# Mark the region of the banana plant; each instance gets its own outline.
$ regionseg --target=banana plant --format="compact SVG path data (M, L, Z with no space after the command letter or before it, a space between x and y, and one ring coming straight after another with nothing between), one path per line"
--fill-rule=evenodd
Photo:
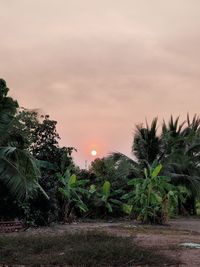
M88 209L86 205L82 200L83 196L89 194L88 190L84 189L84 187L88 182L88 180L78 180L75 174L71 175L69 170L66 170L63 174L59 173L57 176L60 182L60 186L57 190L61 193L63 200L63 205L64 221L67 222L69 221L69 217L74 207L78 209L82 212L86 212Z
M103 208L106 213L112 213L114 209L114 208L118 207L117 208L122 205L122 202L118 199L120 199L119 195L121 195L123 191L119 189L120 190L112 190L111 185L112 184L108 181L105 181L99 191L96 189L95 185L91 185L90 188L90 194L94 194L95 195L94 200L95 198L95 205L98 207Z
M173 201L177 201L178 189L170 183L170 177L160 176L159 175L162 169L162 164L155 165L153 164L148 171L145 167L144 172L145 179L141 178L136 178L129 181L128 184L134 187L132 191L122 196L122 200L128 200L128 204L133 206L129 207L130 212L133 212L134 216L140 221L144 223L165 223L168 221L170 204Z

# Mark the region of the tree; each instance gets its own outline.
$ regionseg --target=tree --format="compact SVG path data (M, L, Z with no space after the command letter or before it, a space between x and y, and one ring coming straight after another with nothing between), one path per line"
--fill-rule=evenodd
M20 122L22 127L20 129L23 135L25 136L26 146L30 153L36 158L38 166L40 167L40 176L39 181L41 185L47 193L50 199L49 201L44 198L42 194L38 194L36 198L29 200L27 204L29 213L27 213L27 217L30 217L29 221L34 221L35 224L43 225L47 225L52 221L57 220L61 211L62 207L62 202L58 196L58 192L59 182L57 174L58 173L62 172L63 169L75 169L72 157L73 147L60 147L58 142L60 138L56 128L57 122L50 119L48 115L39 115L36 110L28 110L23 108L18 113L17 117ZM36 210L35 214L33 214L32 210Z
M111 158L113 159L116 164L126 164L128 163L131 167L132 171L131 172L132 178L135 177L139 177L143 176L143 169L145 168L149 169L149 166L156 160L160 161L159 160L160 156L160 138L157 134L157 124L158 118L154 118L150 126L146 121L146 127L143 126L143 124L136 125L136 128L135 133L133 138L132 151L133 157L135 157L135 160L119 152L115 152L111 154Z
M32 192L39 189L45 194L38 182L39 169L37 168L36 163L30 153L24 149L23 142L23 135L21 135L19 131L16 130L16 125L18 122L15 117L18 105L17 101L15 101L10 97L6 97L9 90L6 85L6 82L2 79L0 79L0 134L1 138L0 143L0 179L13 194L19 198L28 196Z
M196 114L191 121L188 114L187 116L187 120L180 124L178 124L179 118L173 119L172 115L168 124L168 126L164 121L163 128L161 138L161 147L163 155L162 161L165 166L165 173L171 177L171 182L175 185L181 185L188 189L189 195L186 199L186 203L183 205L187 211L191 214L196 214L196 200L200 195L200 169L199 165L200 143L200 120ZM179 213L181 213L182 208L179 203ZM183 128L184 124L186 126Z
M146 121L146 127L143 127L143 125L136 125L136 129L134 137L134 139L132 147L132 152L136 157L138 161L142 166L143 167L147 166L147 164L152 164L158 157L160 150L160 140L158 136L157 135L157 123L158 119L154 118L151 124L151 126L150 127Z
M116 160L116 159L112 153L110 156L102 158L102 159L98 158L94 160L91 164L90 172L94 174L95 177L93 182L94 184L102 186L106 179L108 181L112 184L112 188L117 190L118 188L122 189L127 186L127 181L129 177L130 175L130 177L137 172L136 166L133 166L129 161L121 160Z
M103 217L107 215L112 213L112 215L122 215L122 203L120 199L124 192L123 190L119 188L117 189L113 189L111 183L108 181L104 181L103 185L102 186L97 188L94 184L91 185L89 190L90 194L90 206L95 214L96 215Z
M0 116L2 116L4 114L10 115L14 116L16 113L18 106L19 108L17 101L13 100L12 98L7 96L9 89L6 84L6 81L2 79L0 79Z
M195 203L197 198L199 198L200 186L200 169L199 165L200 159L200 119L196 114L191 120L187 114L187 120L179 124L179 117L174 119L172 115L168 123L163 120L162 130L160 135L157 134L157 117L153 120L150 127L146 121L146 128L141 125L136 126L136 130L133 142L132 149L133 156L135 156L136 160L131 159L121 153L113 153L112 157L115 162L129 162L140 174L132 177L141 177L145 178L142 172L144 166L148 170L154 160L163 165L162 174L171 178L171 183L177 186L184 186L188 191L191 196L186 199L185 208L191 213L195 213ZM179 211L181 210L181 206L179 204Z
M129 181L128 184L134 186L133 190L123 196L121 200L129 200L128 204L133 206L131 211L136 219L145 223L157 223L162 224L167 222L169 217L170 201L176 201L177 197L178 191L174 185L170 184L170 178L165 176L161 176L159 175L162 168L162 164L155 165L155 163L147 170L145 167L144 172L145 178L136 178Z
M64 222L70 222L69 220L73 209L76 208L80 210L82 212L86 212L88 209L86 205L83 200L83 195L86 195L90 193L85 189L82 187L88 183L88 180L78 180L75 174L71 175L69 170L65 170L65 172L63 173L58 173L58 178L60 182L59 192L62 194L63 202L63 216Z
M65 165L68 164L68 166L73 165L72 152L77 149L73 147L64 147L60 148L59 143L60 136L59 135L56 128L57 122L50 119L49 115L39 115L37 111L28 110L23 108L18 112L17 119L21 122L21 126L20 130L25 137L26 141L26 146L29 151L37 160L41 161L45 161L50 163L59 165L61 164L61 160L63 153L68 155L68 158L64 160L66 160Z

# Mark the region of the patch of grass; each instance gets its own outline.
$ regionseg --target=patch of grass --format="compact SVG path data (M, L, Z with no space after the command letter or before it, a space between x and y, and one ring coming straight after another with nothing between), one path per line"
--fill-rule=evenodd
M0 264L9 264L38 265L62 265L87 267L100 266L128 266L148 264L148 266L162 266L166 264L176 264L173 260L169 259L150 250L145 250L135 245L132 238L125 238L107 235L108 234L97 232L86 232L80 233L71 234L67 233L62 236L27 236L22 233L15 237L7 236L0 236Z

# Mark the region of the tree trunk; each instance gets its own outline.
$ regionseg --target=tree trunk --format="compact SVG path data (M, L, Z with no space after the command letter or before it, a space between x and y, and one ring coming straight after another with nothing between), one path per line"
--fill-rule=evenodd
M65 204L64 217L64 222L67 223L71 223L70 216L74 206L70 201Z

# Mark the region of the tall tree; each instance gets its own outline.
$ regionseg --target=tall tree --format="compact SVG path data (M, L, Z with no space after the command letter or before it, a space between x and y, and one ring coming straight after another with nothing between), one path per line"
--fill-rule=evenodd
M195 203L197 198L200 197L200 169L199 165L200 145L200 133L199 135L200 120L198 116L195 114L191 121L188 114L187 120L180 124L179 123L179 117L174 120L172 115L167 125L164 121L163 125L161 137L161 148L163 155L162 161L165 168L165 173L170 176L173 184L177 185L181 185L187 188L187 189L190 194L186 201L185 207L189 213L194 214L196 213ZM179 212L181 212L181 208L179 205Z
M2 79L0 79L0 115L6 114L9 115L15 115L18 107L19 107L17 101L13 100L13 98L7 96L9 89L6 84L6 81Z
M17 121L15 117L18 105L17 101L15 101L10 97L7 96L9 90L4 80L0 78L0 137L1 135L0 144L0 181L5 184L8 189L19 198L28 195L32 191L39 189L43 191L38 182L39 169L37 167L34 159L27 150L24 149L23 144L23 137L17 129L16 127Z
M115 162L119 164L120 163L125 162L122 164L129 163L132 167L132 177L141 177L143 174L143 170L145 167L149 167L155 160L159 160L160 154L160 138L157 134L157 124L158 120L159 119L155 118L152 120L150 127L146 120L146 126L143 126L143 124L140 124L136 125L136 129L134 134L132 148L132 154L135 159L132 159L123 154L119 152L115 152L110 155L114 161Z
M150 126L146 121L146 126L138 125L137 124L132 147L132 152L136 159L135 161L120 153L113 153L112 156L116 162L123 161L132 162L132 166L138 166L141 172L144 167L152 165L155 160L163 164L162 172L171 178L171 182L177 186L181 185L187 188L191 195L186 204L188 210L195 213L195 201L200 195L200 169L199 165L200 159L200 119L196 114L191 120L188 114L187 120L181 123L179 121L179 117L174 119L171 115L169 122L163 121L162 130L160 135L157 134L157 118L154 119Z
M136 125L136 129L133 142L132 148L132 152L136 157L138 161L143 167L147 164L152 164L158 157L160 150L160 140L158 135L157 134L157 123L158 119L154 118L150 126L146 121L146 126L145 128L142 124L140 125Z
M56 128L57 122L50 119L48 115L39 115L37 111L32 110L28 110L23 108L19 112L17 116L18 119L21 123L21 131L25 138L26 142L26 146L29 151L36 159L40 167L41 174L39 180L41 185L47 193L50 198L50 201L47 201L41 193L36 198L29 201L28 205L30 208L30 212L28 215L36 224L45 225L51 221L57 219L61 204L57 193L59 185L59 182L56 174L62 172L63 168L65 169L71 169L75 168L72 157L73 147L60 147L58 142L60 138ZM33 214L31 210L38 211Z

